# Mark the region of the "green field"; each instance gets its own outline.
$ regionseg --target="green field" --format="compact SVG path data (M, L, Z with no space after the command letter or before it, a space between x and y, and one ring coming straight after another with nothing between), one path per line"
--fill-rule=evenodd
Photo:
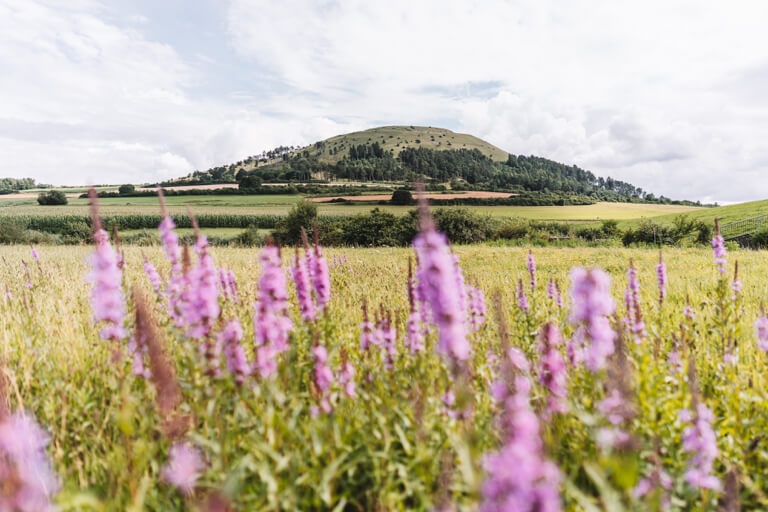
M328 260L345 254L348 264L331 270L331 301L328 313L315 323L301 322L292 283L290 287L290 314L295 326L290 339L290 349L279 357L277 375L269 379L250 378L238 387L225 369L220 377L207 376L198 341L185 338L173 325L160 299L151 306L181 389L181 401L171 413L158 413L156 383L131 375L131 357L114 358L114 345L100 340L91 319L88 257L91 247L39 248L40 265L31 260L29 247L0 247L0 282L7 284L10 298L0 298L0 354L10 410L25 409L51 434L48 456L63 486L55 499L62 510L180 510L198 507L208 493L218 492L240 510L334 509L381 510L432 510L446 500L460 510L475 510L482 499L483 457L496 452L505 442L498 422L500 406L490 398L490 384L506 376L502 361L505 347L493 306L497 294L511 342L533 363L530 409L539 415L544 455L560 469L561 483L552 482L566 510L599 510L608 499L612 510L655 510L654 497L634 498L633 487L659 467L671 476L670 494L681 510L715 510L722 493L691 488L684 477L693 454L682 450L680 411L690 406L695 391L669 357L676 351L684 369L690 360L697 364L698 400L712 410L716 455L712 473L722 482L734 472L744 510L765 509L768 453L760 447L768 424L768 357L756 348L752 327L768 288L764 253L737 250L728 257L739 262L743 291L733 303L727 277L720 281L709 249L665 249L669 278L668 295L660 308L656 283L657 250L599 249L533 249L539 278L534 294L529 291L525 249L455 246L466 282L484 291L490 308L485 326L471 335L470 379L453 379L450 364L436 353L434 327L424 351L411 354L402 340L408 307L405 285L411 249L326 249ZM625 312L622 295L629 259L638 267L647 336L636 344L620 322L613 325L625 336L627 364L593 374L582 365L567 368L567 412L545 420L547 389L538 381L541 361L535 338L544 322L556 322L568 342L573 332L566 313L545 296L546 281L556 279L566 293L570 266L589 265L603 268L613 277L612 293L622 317ZM240 318L245 329L244 346L248 359L253 358L253 310L260 270L255 249L215 249L212 253L218 267L234 269L240 289L240 302L221 299L222 320ZM195 493L185 497L161 476L174 441L166 432L166 416L191 419L182 440L200 449L205 461ZM357 398L346 397L340 385L333 384L331 414L312 412L318 401L310 347L317 343L325 344L334 373L345 360L356 366ZM397 326L396 356L391 370L385 367L383 348L359 349L362 297L373 311L383 304ZM142 250L165 276L169 272L161 248L125 248L124 292L136 286L155 297L141 268ZM608 390L621 389L632 411L611 425L598 407ZM632 447L616 451L595 444L604 428L618 428L632 435ZM441 396L451 388L458 395L456 407L471 406L471 420L453 419ZM532 311L527 316L519 309L514 287L523 280ZM681 311L689 297L696 320L685 320ZM735 348L737 363L723 363L723 352ZM20 260L32 261L28 286ZM290 251L283 252L283 268L287 268Z
M622 203L598 203L593 205L577 206L465 206L461 207L483 214L502 217L522 217L531 219L577 221L587 222L610 219L622 220L694 212L699 209L693 207L668 205ZM186 213L186 204L199 213L286 214L295 203L303 198L299 195L220 195L205 196L172 196L165 198L171 213ZM88 214L88 199L71 198L66 206L39 206L34 199L14 200L0 197L0 215L19 215ZM157 197L133 197L129 198L100 198L102 213L109 214L160 213ZM376 207L395 214L405 214L414 207L383 205L327 204L317 203L320 215L347 215L367 212Z
M704 221L709 223L713 223L715 218L719 219L721 224L725 224L761 215L768 214L768 200L760 200L713 208L708 208L697 211L686 212L690 218ZM674 215L664 215L653 219L658 222L668 223L673 220Z

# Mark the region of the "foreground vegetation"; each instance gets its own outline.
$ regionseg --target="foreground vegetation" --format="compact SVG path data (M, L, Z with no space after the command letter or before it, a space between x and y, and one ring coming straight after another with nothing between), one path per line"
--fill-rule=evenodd
M504 501L520 510L732 510L738 500L746 510L767 507L764 436L768 421L765 379L768 324L760 307L767 290L761 277L768 269L763 253L742 251L727 257L719 241L714 264L710 249L670 249L660 265L658 251L615 249L526 249L455 246L456 267L439 236L423 223L413 287L406 278L414 257L410 249L286 250L276 260L276 249L212 249L198 236L193 257L182 256L169 222L163 222L164 248L112 252L105 232L97 231L98 247L67 248L1 247L0 281L6 289L0 304L0 451L7 450L0 469L22 478L0 488L0 504L22 488L67 510L162 509L203 508L366 510L505 510ZM8 452L5 424L26 436L32 416L51 438L37 432L28 460ZM40 487L48 462L53 475ZM605 269L586 272L569 269L586 266ZM20 472L33 463L35 475ZM738 258L738 276L730 269Z

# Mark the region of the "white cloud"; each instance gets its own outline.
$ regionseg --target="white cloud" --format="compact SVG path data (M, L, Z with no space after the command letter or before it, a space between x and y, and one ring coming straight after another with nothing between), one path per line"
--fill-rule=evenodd
M628 0L557 2L553 0L439 0L372 2L364 0L234 0L221 5L224 28L207 19L190 29L228 42L231 54L225 55L156 32L158 13L133 6L121 19L112 3L84 0L63 4L49 0L0 0L0 175L27 175L54 183L149 181L237 160L281 144L309 143L327 136L381 124L427 124L447 126L479 136L511 152L540 155L622 179L667 196L735 201L768 196L768 180L763 175L768 159L764 138L768 131L768 42L762 24L768 16L768 2L743 0L738 5L688 0L633 2ZM229 69L227 76L204 75L211 69ZM227 67L215 68L221 58L231 59ZM211 80L222 87L211 92Z
M691 1L613 2L586 1L578 2L488 0L472 2L448 0L369 2L362 0L341 2L233 0L228 15L234 48L290 85L298 102L276 97L272 107L295 116L310 111L363 120L408 124L431 119L457 119L459 128L484 138L511 152L540 155L586 167L602 175L611 175L672 197L747 199L768 195L768 179L759 177L765 161L759 148L768 128L768 101L762 92L768 87L768 56L763 21L768 13L768 3L753 1L734 5ZM469 82L498 84L499 92L490 97L457 94ZM735 164L755 180L749 184L727 179Z

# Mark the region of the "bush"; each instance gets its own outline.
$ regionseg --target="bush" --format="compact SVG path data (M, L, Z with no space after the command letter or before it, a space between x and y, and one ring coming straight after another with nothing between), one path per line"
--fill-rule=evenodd
M264 236L259 232L258 228L251 224L249 227L234 238L235 245L242 247L246 247L263 246L265 242Z
M92 231L90 225L83 221L68 221L61 226L60 233L62 235L64 243L71 244L77 244L90 241L92 235Z
M509 240L526 238L528 234L529 228L528 224L522 221L506 221L497 228L493 236L494 239L505 239Z
M303 227L309 235L311 233L313 224L317 221L317 204L307 201L299 201L291 210L287 216L279 222L274 233L275 238L285 245L295 245L301 241L301 231Z
M345 245L364 246L405 246L411 242L416 233L415 216L403 216L399 217L387 212L383 212L376 208L368 214L360 214L344 222L342 229L342 240Z
M393 192L391 199L391 203L394 205L408 205L413 204L413 197L410 191L401 189L398 189Z
M439 230L445 234L452 243L457 244L464 244L481 242L491 237L493 230L492 221L490 217L478 215L468 210L459 208L455 209L446 209L442 208L434 210L434 217Z
M37 200L40 205L66 205L68 202L66 195L61 191L57 190L53 190L46 193L42 193L38 196Z
M135 192L135 186L131 184L125 184L120 186L118 190L120 195L122 195L131 194Z

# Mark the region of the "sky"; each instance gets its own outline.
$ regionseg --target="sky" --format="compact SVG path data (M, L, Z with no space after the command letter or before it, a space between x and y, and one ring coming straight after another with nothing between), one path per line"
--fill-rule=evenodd
M0 0L0 177L32 177L46 184L148 183L236 161L280 145L304 145L341 133L385 125L421 125L441 127L478 136L511 153L542 156L626 181L666 197L728 203L768 198L768 4L765 0L722 2L691 0L570 0L389 0L385 2L306 0Z

